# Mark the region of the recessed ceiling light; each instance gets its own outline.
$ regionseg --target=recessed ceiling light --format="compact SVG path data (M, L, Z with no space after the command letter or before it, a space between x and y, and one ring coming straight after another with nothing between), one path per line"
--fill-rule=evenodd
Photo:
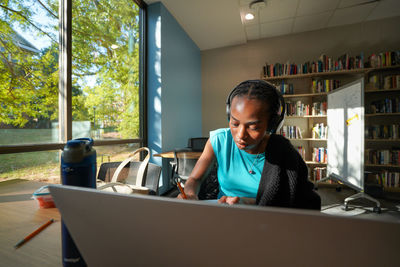
M248 20L253 20L254 19L254 15L252 13L248 13L245 15L245 19Z

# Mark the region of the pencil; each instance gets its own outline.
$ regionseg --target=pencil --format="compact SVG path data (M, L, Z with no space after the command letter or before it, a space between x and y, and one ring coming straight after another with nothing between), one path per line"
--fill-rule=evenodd
M23 245L24 244L38 234L55 221L53 220L55 219L51 219L48 221L33 232L17 243L14 247L16 249Z
M181 185L180 186L180 182L177 182L177 187L178 185L179 190L181 193L184 199L187 199L187 197Z

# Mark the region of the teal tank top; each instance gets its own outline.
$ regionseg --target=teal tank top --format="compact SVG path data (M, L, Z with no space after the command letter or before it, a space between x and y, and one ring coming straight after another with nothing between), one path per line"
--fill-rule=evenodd
M256 198L257 193L265 159L265 152L258 155L254 154L250 154L238 148L235 143L229 128L215 130L210 132L210 141L214 151L218 164L218 178L220 189L218 199L222 196L232 196ZM248 172L252 169L252 173Z

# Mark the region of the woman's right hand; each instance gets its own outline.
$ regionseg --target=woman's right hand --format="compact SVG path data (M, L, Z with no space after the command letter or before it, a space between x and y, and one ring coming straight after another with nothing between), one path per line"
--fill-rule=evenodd
M197 195L190 194L186 194L187 199L186 197L186 199L193 200L198 200L198 199ZM177 197L179 199L185 199L182 194L181 192Z
M185 183L184 189L187 199L194 200L198 200L197 193L201 184L201 180L207 172L209 168L214 162L215 156L210 140L208 140L202 153L191 173ZM183 195L181 193L176 197L179 199L184 199Z

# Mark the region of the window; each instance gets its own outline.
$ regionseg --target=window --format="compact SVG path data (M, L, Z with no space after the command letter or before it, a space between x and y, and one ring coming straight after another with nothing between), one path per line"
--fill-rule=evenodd
M91 130L91 135L97 139L108 139L139 138L139 132L139 32L139 7L131 0L92 1L74 0L72 14L72 114L73 118L72 137L88 136L87 130Z
M10 145L17 144L58 142L58 132L52 130L52 123L58 120L58 46L58 24L57 13L51 12L56 6L49 6L45 8L35 1L14 0L0 6L0 56L1 60L0 67L0 145Z
M58 149L62 148L69 139L81 137L94 137L98 153L98 162L118 159L118 155L144 143L144 86L143 82L144 58L144 26L145 6L142 0L99 0L95 1L77 0L11 0L0 4L0 160L0 178L7 179L16 175L25 176L21 169L45 166L58 167ZM73 5L72 14L67 12ZM59 36L59 22L62 30Z

